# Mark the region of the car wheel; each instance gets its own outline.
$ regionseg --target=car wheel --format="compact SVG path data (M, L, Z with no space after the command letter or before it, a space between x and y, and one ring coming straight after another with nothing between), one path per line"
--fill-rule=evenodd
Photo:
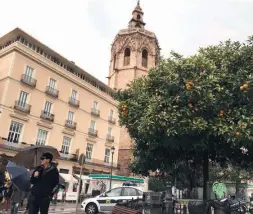
M85 211L86 213L87 214L97 214L98 213L98 209L96 204L92 203L89 203L86 207Z

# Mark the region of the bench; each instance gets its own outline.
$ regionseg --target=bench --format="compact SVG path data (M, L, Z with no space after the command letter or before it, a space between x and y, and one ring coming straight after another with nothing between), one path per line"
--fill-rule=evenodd
M113 209L112 213L110 214L138 214L141 213L137 210L132 210L132 209L121 206L117 206L117 204Z

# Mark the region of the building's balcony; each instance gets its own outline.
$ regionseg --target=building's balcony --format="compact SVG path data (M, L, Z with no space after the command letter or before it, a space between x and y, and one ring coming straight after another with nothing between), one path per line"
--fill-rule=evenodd
M51 112L42 111L41 114L41 116L40 117L45 120L47 120L53 122L54 120L54 114L49 113Z
M107 141L110 142L114 142L114 136L110 135L107 135L106 138Z
M80 105L80 101L74 98L70 97L69 100L69 104L73 106L78 108Z
M100 111L98 109L94 108L91 109L91 114L98 117L100 116Z
M60 154L60 158L58 159L65 160L76 162L78 161L78 156L75 154L64 153L61 151L58 153Z
M32 78L32 77L29 76L25 74L24 73L21 77L21 82L32 87L36 87L37 80Z
M65 127L75 130L76 130L77 123L71 120L66 120L65 123Z
M120 168L119 163L118 165L116 160L115 162L114 160L113 165L110 158L110 162L106 163L104 160L100 160L92 158L93 159L85 159L85 165L94 167L94 171L92 172L96 171L97 168L100 172L101 174L101 171L108 172L110 172L111 167L112 167L114 171L115 170ZM72 167L76 169L74 170L78 170L78 167Z
M9 142L7 138L1 138L0 136L0 149L3 150L7 150L17 152L24 148L25 147L29 145L24 142Z
M14 109L21 111L25 113L29 114L31 109L31 105L25 103L18 100L16 101L15 102Z
M47 86L46 88L46 92L45 90L46 94L47 94L53 97L58 98L59 94L59 91L56 89L49 86Z
M109 116L108 119L109 123L114 124L116 123L116 119L111 116Z
M89 127L88 133L90 136L97 137L98 133L98 131L94 129L90 128Z

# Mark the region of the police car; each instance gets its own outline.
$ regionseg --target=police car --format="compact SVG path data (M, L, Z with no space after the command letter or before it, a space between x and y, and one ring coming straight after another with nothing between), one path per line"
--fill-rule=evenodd
M120 187L114 188L100 195L93 198L86 199L82 202L81 207L87 214L96 214L100 212L110 212L114 209L113 208L117 203L122 202L126 200L138 199L142 199L143 195L143 193L139 188L131 186L124 186Z

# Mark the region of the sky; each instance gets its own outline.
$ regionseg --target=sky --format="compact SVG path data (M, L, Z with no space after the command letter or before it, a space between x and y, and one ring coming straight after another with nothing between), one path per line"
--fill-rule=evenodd
M79 66L89 73L106 83L109 70L110 52L112 41L120 29L126 28L131 18L132 11L136 5L137 0L0 0L0 37L17 27L19 27L40 41ZM146 23L146 29L154 32L158 38L162 55L168 57L171 50L187 56L195 53L200 47L217 44L221 41L229 39L239 41L243 41L247 40L248 36L253 35L253 0L141 0L140 3L144 13L144 20Z

